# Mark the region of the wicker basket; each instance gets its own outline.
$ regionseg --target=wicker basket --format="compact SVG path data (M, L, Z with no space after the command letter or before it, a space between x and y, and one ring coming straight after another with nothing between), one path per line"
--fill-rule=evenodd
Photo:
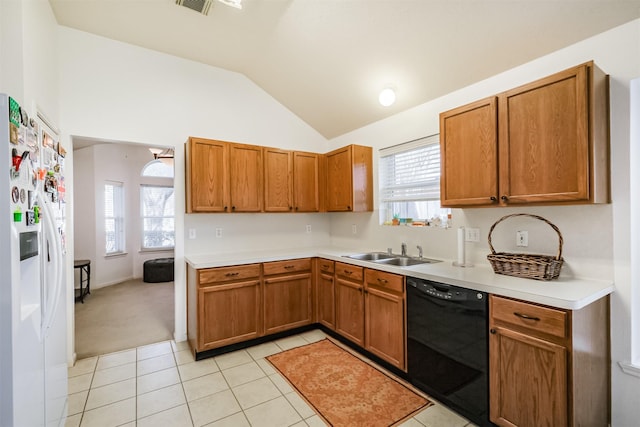
M555 279L559 276L563 261L562 254L563 238L557 226L540 216L524 213L505 215L494 223L489 231L488 242L492 253L486 257L491 264L495 273L500 274L546 281ZM510 253L496 253L491 241L492 233L497 224L505 220L517 216L525 216L534 218L545 222L555 230L559 238L559 245L558 252L556 256Z

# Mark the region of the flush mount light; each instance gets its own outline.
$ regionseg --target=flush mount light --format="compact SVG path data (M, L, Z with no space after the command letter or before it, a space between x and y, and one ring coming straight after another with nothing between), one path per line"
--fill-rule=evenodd
M238 9L242 9L242 0L217 0L220 2L224 4Z
M379 97L379 103L383 106L387 107L392 105L395 102L396 98L395 91L391 88L387 87L380 92Z

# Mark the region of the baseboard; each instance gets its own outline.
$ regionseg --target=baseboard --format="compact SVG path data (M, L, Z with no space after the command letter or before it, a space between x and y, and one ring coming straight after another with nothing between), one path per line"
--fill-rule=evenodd
M127 281L134 280L138 279L138 278L131 276L130 277L107 282L100 284L91 283L91 288L93 289L97 289L122 283Z

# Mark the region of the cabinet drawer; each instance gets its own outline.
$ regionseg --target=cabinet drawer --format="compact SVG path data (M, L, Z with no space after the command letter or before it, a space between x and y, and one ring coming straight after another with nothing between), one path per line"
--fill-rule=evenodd
M353 280L358 281L362 281L364 277L364 268L344 263L336 262L335 265L335 273L340 276Z
M205 285L217 282L223 282L244 279L260 277L260 264L251 264L249 265L245 265L226 267L221 267L198 270L198 281L200 285Z
M563 310L539 306L523 302L511 300L495 296L491 296L491 316L494 321L498 321L523 328L533 332L547 334L562 338L567 336L568 323L567 312Z
M324 259L318 259L318 267L321 273L334 273L334 261L332 261Z
M264 275L272 275L305 271L311 270L311 260L309 257L304 259L299 259L282 261L270 262L263 264L264 268Z
M367 286L374 286L399 293L403 294L404 290L404 276L394 274L376 270L366 269L365 275L366 279Z

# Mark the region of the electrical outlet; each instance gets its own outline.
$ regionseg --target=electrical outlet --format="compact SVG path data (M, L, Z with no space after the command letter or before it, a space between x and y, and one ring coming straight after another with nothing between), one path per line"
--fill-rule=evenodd
M516 234L516 245L520 247L527 247L528 245L528 231L517 231Z
M221 238L223 234L223 229L221 228L216 228L215 231L216 238Z
M357 228L356 224L352 224L352 234L357 234Z
M310 224L306 225L306 233L308 233L308 234L312 232L312 228Z
M479 228L465 228L465 241L470 242L479 242L480 234L480 232Z
M192 228L191 227L188 231L188 238L191 239L196 239L196 229Z

